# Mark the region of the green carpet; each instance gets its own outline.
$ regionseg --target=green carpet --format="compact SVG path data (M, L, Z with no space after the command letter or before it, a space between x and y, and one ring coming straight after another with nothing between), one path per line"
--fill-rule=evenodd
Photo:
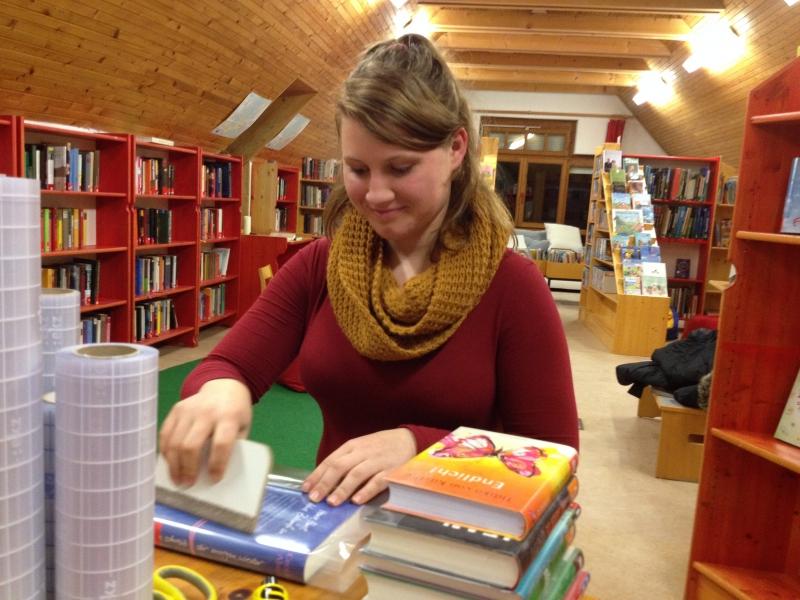
M273 449L275 465L310 470L315 466L316 453L322 431L322 417L316 401L308 394L295 392L276 384L265 394L254 408L254 419L249 438L268 444ZM180 388L184 379L199 361L193 361L161 371L159 375L159 405L158 418L159 426L174 403L178 400Z

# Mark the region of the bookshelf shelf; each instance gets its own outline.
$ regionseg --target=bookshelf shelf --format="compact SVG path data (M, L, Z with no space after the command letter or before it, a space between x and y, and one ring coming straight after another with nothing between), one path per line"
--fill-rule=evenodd
M655 204L677 205L686 206L712 206L715 204L712 202L701 202L689 200L680 200L658 199L652 199L651 202Z
M173 296L195 290L194 286L188 285L179 285L175 287L156 292L150 292L146 294L135 296L134 301L137 302L142 302L164 298Z
M610 260L602 259L597 257L593 257L593 260L598 263L606 266L613 269L613 262Z
M186 201L190 201L194 202L197 197L189 195L165 194L137 194L135 199L150 199L167 200Z
M325 179L305 178L304 176L303 181L305 183L319 185L334 185L337 181L333 179Z
M781 124L795 122L800 123L800 111L789 111L791 112L786 112L753 116L750 121L753 125L764 125Z
M176 241L160 244L135 244L134 250L138 252L139 251L166 250L167 249L194 246L196 242L188 240Z
M712 246L710 249L713 251L726 251L730 248L727 246Z
M166 331L160 335L139 340L135 343L146 345L155 345L184 335L193 333L195 327L191 326L184 326Z
M238 241L240 237L236 236L222 236L222 237L202 239L200 241L201 244L212 244L225 242Z
M693 278L668 277L668 283L680 285L685 284L687 285L692 284L696 284L701 283L704 281L699 279Z
M664 237L659 237L659 243L672 244L695 245L708 245L708 239L681 238Z
M751 231L740 231L742 230L736 232L735 237L738 239L775 244L790 245L800 245L800 236L787 234L770 233Z
M231 275L227 276L205 280L201 280L199 285L201 288L208 287L216 285L237 279L237 275Z
M205 202L212 203L210 202L231 203L239 203L241 198L225 197L214 197L204 196L201 198L201 202Z
M100 298L96 304L81 305L80 310L81 314L90 313L120 306L124 306L127 302L126 300L116 299L104 299Z
M800 449L777 440L771 435L716 428L711 428L712 435L729 443L739 448L796 473L800 474Z
M720 596L707 595L702 597L711 598L734 598L738 600L790 600L800 597L800 577L773 571L747 569L695 561L692 567L728 595ZM710 590L704 590L707 594Z
M82 255L87 254L103 254L127 252L128 248L125 246L111 246L107 247L103 246L83 246L83 247L64 250L45 252L42 253L42 258L65 257Z
M724 292L730 285L730 282L726 280L709 280L708 284L713 292L720 293Z
M217 315L201 321L199 323L200 328L203 328L227 319L235 315L236 311L232 310L227 310L223 315Z
M800 542L798 512L800 505L800 449L773 438L800 366L800 313L795 309L800 296L800 281L797 277L798 237L774 233L782 215L785 191L793 157L800 155L800 138L795 127L781 127L780 123L800 124L800 58L795 59L749 92L731 233L730 261L736 266L736 281L722 293L713 376L686 587L686 600L771 599L800 598Z
M54 190L45 189L41 190L41 197L55 197L60 196L78 198L118 198L123 199L127 198L127 194L116 192L103 192L99 191L95 192L85 191L59 190Z

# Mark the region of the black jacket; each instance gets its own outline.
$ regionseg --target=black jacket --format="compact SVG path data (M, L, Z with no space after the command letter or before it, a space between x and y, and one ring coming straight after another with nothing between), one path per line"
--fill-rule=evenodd
M623 364L616 367L616 374L618 382L623 385L631 385L628 393L640 398L645 386L650 385L663 389L671 393L679 403L694 408L698 407L697 396L697 384L701 377L712 371L717 334L716 330L704 329L693 330L686 338L674 342L654 351L650 361Z

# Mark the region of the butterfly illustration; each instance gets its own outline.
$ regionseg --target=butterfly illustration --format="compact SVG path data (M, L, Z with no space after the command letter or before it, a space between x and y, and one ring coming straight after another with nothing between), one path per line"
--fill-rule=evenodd
M546 451L534 446L523 447L510 450L505 450L496 447L490 438L484 435L475 435L462 438L455 438L451 433L441 441L443 447L437 450L431 450L431 456L442 458L478 458L495 456L510 470L524 477L532 477L541 473L540 469L536 465L536 460L547 456Z

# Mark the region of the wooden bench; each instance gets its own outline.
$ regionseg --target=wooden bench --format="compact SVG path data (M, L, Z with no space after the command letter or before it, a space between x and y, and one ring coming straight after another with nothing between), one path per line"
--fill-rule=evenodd
M697 482L699 478L703 452L703 445L706 427L706 411L687 407L675 401L671 394L660 390L654 390L648 385L639 402L638 415L648 417L661 416L661 426L655 476L659 478Z

